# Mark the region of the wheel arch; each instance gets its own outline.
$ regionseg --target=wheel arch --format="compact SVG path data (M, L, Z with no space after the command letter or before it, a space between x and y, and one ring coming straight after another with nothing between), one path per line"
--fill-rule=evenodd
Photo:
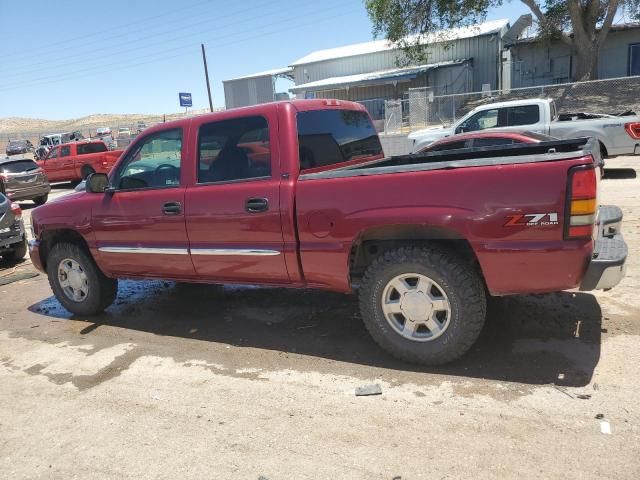
M475 265L484 281L484 277L477 257L470 243L463 234L451 228L418 224L400 224L398 225L387 225L372 227L361 232L352 243L349 259L349 273L351 284L358 284L368 266L379 256L387 251L406 245L416 245L437 244L450 250L471 263Z
M69 243L76 244L90 253L89 247L83 236L75 230L66 228L62 228L58 229L46 230L41 234L39 252L41 261L45 271L47 267L47 259L53 247L60 243Z

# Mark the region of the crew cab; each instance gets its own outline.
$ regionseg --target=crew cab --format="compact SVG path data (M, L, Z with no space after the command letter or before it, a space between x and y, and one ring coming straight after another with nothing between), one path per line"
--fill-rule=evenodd
M554 100L548 99L533 99L491 103L478 106L449 127L440 126L423 129L409 134L409 138L412 142L412 152L418 152L431 143L442 138L463 133L497 128L503 131L528 131L552 136L561 139L584 137L591 137L598 140L601 157L613 157L621 155L640 155L640 117L633 115L618 116L593 113L576 113L558 114Z
M79 181L94 173L108 173L114 165L121 154L121 150L110 151L104 141L90 141L88 142L75 142L54 146L49 152L44 159L37 161L38 165L44 170L50 182Z
M124 153L110 174L91 174L86 183L86 191L74 193L35 209L32 214L33 239L28 246L34 266L47 274L56 298L70 311L80 316L99 314L115 300L119 278L160 278L183 282L252 284L329 290L348 293L358 289L363 320L374 339L391 354L411 362L441 364L459 357L473 345L485 321L487 295L551 292L576 288L585 290L613 288L623 277L627 251L621 232L622 212L614 206L598 207L596 166L600 152L591 139L561 140L385 158L371 119L362 105L336 100L296 100L241 108L164 123L145 130Z

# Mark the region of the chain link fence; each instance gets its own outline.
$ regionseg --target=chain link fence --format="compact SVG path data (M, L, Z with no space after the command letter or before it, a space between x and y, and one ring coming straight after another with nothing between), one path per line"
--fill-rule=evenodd
M473 109L483 104L513 100L540 98L552 98L555 102L559 114L565 114L582 112L618 115L630 111L640 112L640 76L582 82L568 83L503 90L487 91L445 95L434 95L434 91L428 88L409 89L408 98L395 100L384 100L384 125L378 125L378 130L388 134L399 134L430 126L447 125L454 123ZM374 119L383 117L377 108ZM362 102L368 110L370 104Z

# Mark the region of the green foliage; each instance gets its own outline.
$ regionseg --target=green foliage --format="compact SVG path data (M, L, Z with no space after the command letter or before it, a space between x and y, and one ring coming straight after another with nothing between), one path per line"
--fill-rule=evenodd
M489 9L502 5L504 0L365 0L366 7L373 24L373 32L375 36L383 36L403 49L405 56L397 62L405 64L428 63L428 47L419 41L420 37L428 34L433 35L440 31L457 27L463 27L483 22ZM595 78L597 71L594 61L598 51L598 47L605 39L612 22L621 11L626 19L640 21L640 0L520 0L531 9L537 22L540 36L549 40L561 40L572 47L578 57L579 68L577 74L579 79ZM569 35L572 31L576 34L574 38ZM573 18L569 13L574 12Z
M407 64L428 61L428 53L426 47L420 44L417 37L413 38L412 34L431 34L445 29L468 26L480 23L485 20L489 8L501 5L504 0L461 0L457 1L437 0L365 0L365 4L373 24L373 32L375 36L383 35L389 40L397 44L404 50L406 58L399 63Z

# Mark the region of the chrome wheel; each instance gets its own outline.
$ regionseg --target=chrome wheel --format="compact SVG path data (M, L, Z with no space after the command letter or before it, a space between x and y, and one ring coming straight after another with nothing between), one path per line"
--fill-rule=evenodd
M449 325L451 318L451 307L447 296L439 284L425 275L416 273L407 273L395 277L388 283L383 292L382 299L382 311L388 323L398 334L412 341L424 342L436 339L443 334Z
M58 270L58 281L61 288L67 297L75 302L81 302L85 300L89 292L88 278L83 268L77 261L66 258L59 263Z

